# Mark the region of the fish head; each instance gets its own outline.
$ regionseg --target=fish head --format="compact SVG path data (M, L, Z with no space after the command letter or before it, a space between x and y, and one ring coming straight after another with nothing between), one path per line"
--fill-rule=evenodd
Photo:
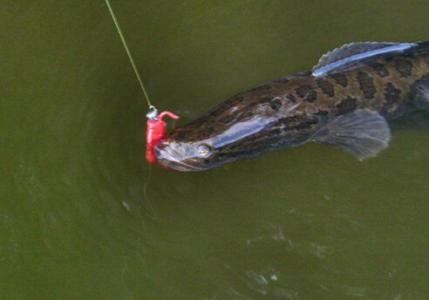
M271 136L265 132L269 129L275 118L266 113L266 109L261 105L250 105L236 98L236 101L225 102L214 109L186 125L175 129L168 138L161 140L155 147L155 153L159 164L167 168L182 171L201 171L213 168L246 156L250 156L267 145L266 140Z
M155 154L160 165L172 169L182 171L201 171L220 166L238 159L255 156L265 151L286 146L295 142L300 135L292 131L281 130L286 126L287 117L297 113L297 109L302 102L292 100L288 95L288 91L296 86L305 76L299 75L288 81L275 82L258 87L232 97L186 125L176 128L168 138L162 140L155 148ZM292 85L291 89L284 85Z
M226 163L236 160L245 156L251 156L258 149L264 147L267 136L262 133L269 125L271 122L270 118L255 117L241 122L237 122L230 126L219 126L215 132L194 128L192 125L183 127L174 132L170 137L161 141L156 145L155 150L158 162L161 166L180 171L201 171L220 166Z

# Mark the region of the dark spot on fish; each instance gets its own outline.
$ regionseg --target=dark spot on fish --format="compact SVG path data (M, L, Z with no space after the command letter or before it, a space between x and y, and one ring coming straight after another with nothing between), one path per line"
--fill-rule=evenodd
M356 99L349 96L341 101L340 103L336 105L337 111L337 115L341 115L352 111L356 109L357 107L357 103L356 105L357 100Z
M318 118L323 120L324 119L329 116L329 112L324 110L320 110L316 113L315 114Z
M391 83L389 81L386 86L384 90L384 96L387 104L388 103L395 103L400 101L401 99L401 90L397 88Z
M297 90L295 90L298 96L303 97L305 97L307 94L310 89L311 91L311 87L307 85L303 85L305 86L301 86L297 88L295 89Z
M357 80L362 91L366 99L370 99L373 98L376 92L376 89L374 85L373 79L368 73L361 71L360 70L357 74Z
M335 94L335 92L333 86L329 81L324 79L318 78L316 81L318 86L323 92L325 94L329 96L329 97L333 97Z
M412 72L412 63L407 60L403 59L396 59L395 64L395 68L401 76L402 77L407 77L411 76Z
M268 105L273 109L275 108L272 106L277 106L277 104L278 104L280 108L281 104L281 100L278 97L266 96L263 97L261 97L260 100L254 101L250 103L246 106L246 110L249 111L253 111L254 107L260 106L263 105ZM280 101L279 105L277 102L277 101Z
M300 116L289 116L291 117L280 118L278 121L279 124L283 124L287 126L293 126L293 124L295 124L299 123L302 119L302 117Z
M296 130L305 129L311 128L314 124L318 123L318 120L315 118L311 118L304 116L290 116L292 117L288 117L279 119L279 123L284 124L283 130L286 131Z
M313 125L317 123L317 121L312 119L311 120L307 120L303 122L292 128L290 129L298 130L311 128Z
M262 97L261 100L261 101L253 103L254 105L257 104L270 102L273 98L274 99L275 98L268 96L264 96L266 97Z
M316 100L317 100L317 92L315 90L311 90L305 99L306 100L310 102L312 102Z
M317 93L311 86L307 85L303 85L295 89L298 96L302 97L305 101L312 102L314 102L316 99L317 101Z
M273 98L269 103L270 106L273 110L277 112L280 108L282 105L282 101L278 98Z
M314 114L315 116L319 121L319 123L324 122L328 119L329 113L328 111L323 110L319 110L318 112Z
M329 113L329 112L324 110L320 110L315 114L323 116L327 116Z
M398 108L400 106L401 100L401 90L395 87L394 84L389 82L386 86L384 90L384 100L385 100L382 108L380 112L384 115L389 113L390 114L394 113Z
M291 102L294 103L296 103L296 97L294 95L290 94L285 97Z
M370 64L370 67L373 68L377 75L379 75L381 77L385 77L389 75L389 73L387 69L384 64L376 62Z
M333 74L329 76L333 79L334 79L335 82L343 87L347 87L348 83L347 77L345 75L341 73L336 73L338 74Z

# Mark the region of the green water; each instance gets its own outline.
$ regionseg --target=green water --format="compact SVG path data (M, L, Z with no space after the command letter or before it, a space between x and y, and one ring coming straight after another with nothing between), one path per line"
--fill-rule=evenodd
M427 299L429 291L429 183L429 134L427 130L408 129L395 132L391 147L376 158L361 163L339 150L329 146L313 145L266 154L255 160L242 161L204 173L176 173L153 167L149 181L149 169L143 158L144 142L142 138L146 108L136 80L103 1L5 0L0 12L0 299L190 299L207 300L242 299ZM153 101L160 108L169 108L183 116L183 123L230 95L265 81L310 68L324 52L346 42L370 40L407 41L429 39L428 1L284 1L244 0L238 1L112 0L113 5Z

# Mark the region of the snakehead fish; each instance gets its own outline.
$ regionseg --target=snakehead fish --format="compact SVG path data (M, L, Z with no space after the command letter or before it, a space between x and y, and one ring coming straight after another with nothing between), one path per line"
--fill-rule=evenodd
M316 142L336 145L351 153L360 160L375 156L388 146L391 137L389 122L403 116L407 113L429 109L429 41L411 43L367 42L346 44L323 55L316 66L311 71L294 74L262 85L229 98L200 117L182 127L175 129L169 137L161 141L155 148L155 153L160 164L168 168L183 171L200 171L219 166L242 158L255 156L268 150L294 147L310 142Z

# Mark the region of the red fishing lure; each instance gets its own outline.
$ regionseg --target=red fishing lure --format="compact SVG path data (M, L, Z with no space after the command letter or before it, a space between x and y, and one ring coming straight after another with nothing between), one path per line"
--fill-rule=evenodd
M151 107L149 112L147 115L148 121L147 119L146 136L146 152L145 156L147 161L152 164L156 164L157 160L154 150L154 147L163 139L167 137L167 132L166 128L167 124L163 119L166 115L167 116L175 120L180 117L169 111L164 111L159 114L155 108Z

